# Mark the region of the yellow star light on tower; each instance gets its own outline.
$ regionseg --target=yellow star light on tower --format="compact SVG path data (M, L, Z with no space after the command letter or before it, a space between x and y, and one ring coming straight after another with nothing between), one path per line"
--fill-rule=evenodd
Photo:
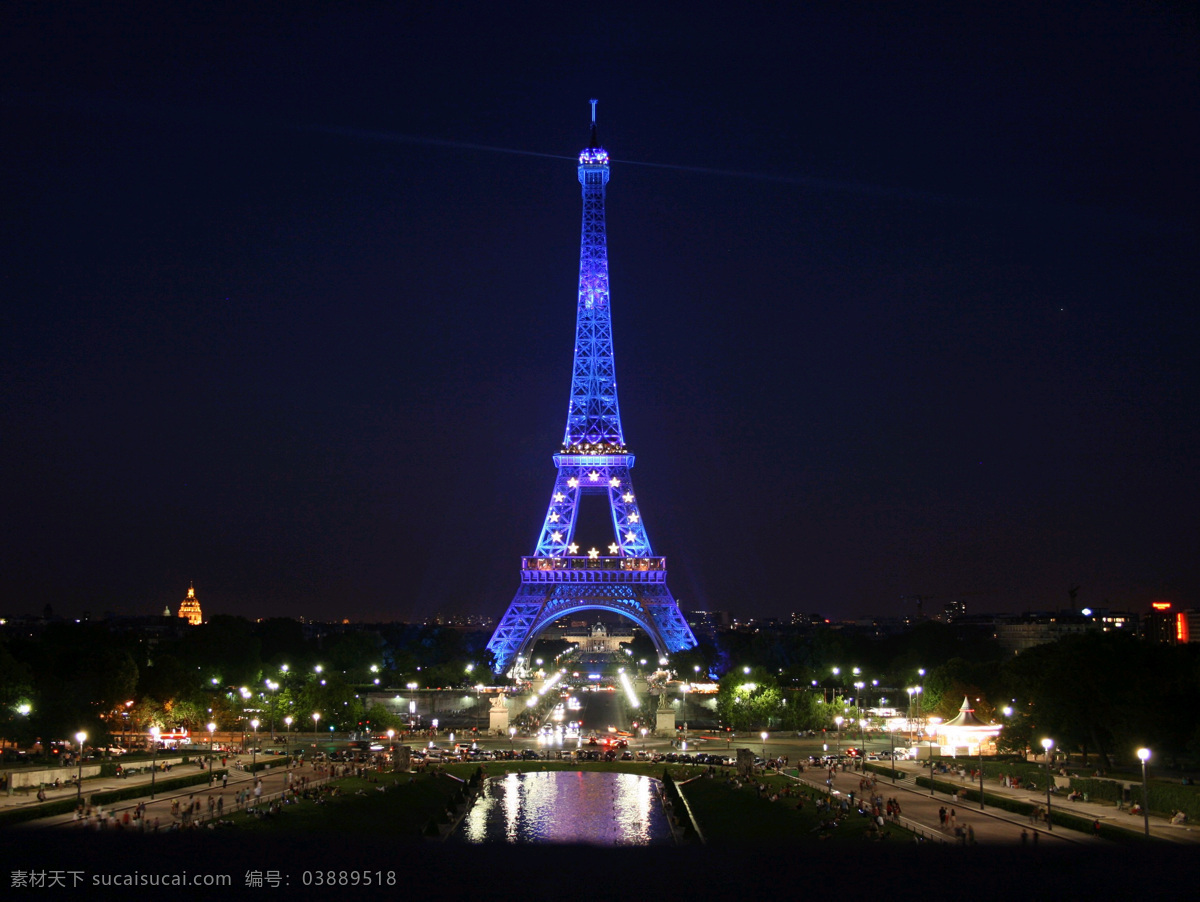
M554 523L558 522L561 516L556 512L552 512L549 516L549 520Z
M594 560L598 558L600 552L595 548L591 548L588 552L589 558Z
M619 546L615 543L609 544L609 553L613 555L617 554L619 550Z
M637 538L635 533L633 531L629 531L626 535L625 539L627 543L635 543Z
M591 471L589 474L589 479L594 482L598 480L600 474L596 471Z
M632 503L634 499L633 493L627 492L622 496L625 503Z
M612 477L610 480L610 485L615 488L620 486L620 479L617 477Z
M562 532L557 531L553 532L551 537L553 541L557 542L561 542L563 538Z
M572 542L568 547L568 552L573 555L577 554L578 550L578 545Z
M565 500L565 496L562 492L558 492L552 497L556 503L560 503Z
M568 479L568 486L572 488L576 488L579 483L578 479L576 477L572 477Z
M628 517L629 522L633 523L637 523L639 520L639 515L635 512L631 512Z

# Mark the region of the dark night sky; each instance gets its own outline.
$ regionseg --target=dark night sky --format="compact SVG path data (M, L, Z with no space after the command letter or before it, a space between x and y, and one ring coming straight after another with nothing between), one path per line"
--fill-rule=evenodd
M0 98L5 119L0 404L0 613L154 612L177 604L192 579L207 613L407 620L437 610L501 614L518 585L518 557L531 553L549 496L569 388L581 213L573 159L587 139L588 98L599 97L600 137L614 159L608 195L609 248L622 414L650 536L682 604L762 617L811 610L835 617L906 610L900 596L965 597L973 610L1057 609L1078 584L1080 604L1143 608L1151 598L1197 605L1197 316L1199 44L1195 5L1182 3L807 4L794 13L748 13L729 4L313 4L7 4Z

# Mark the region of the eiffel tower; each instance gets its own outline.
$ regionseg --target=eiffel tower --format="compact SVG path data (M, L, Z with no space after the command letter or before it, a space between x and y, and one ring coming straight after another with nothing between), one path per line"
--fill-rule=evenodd
M578 173L583 199L581 254L574 358L567 424L561 451L553 457L558 475L534 555L522 558L520 587L488 643L497 673L521 669L528 651L539 634L556 619L584 610L606 610L632 620L649 635L661 656L696 646L696 640L667 586L666 560L653 554L630 473L635 461L625 444L618 408L610 306L605 217L605 189L610 177L608 154L597 141L595 116L596 100L592 100L591 141L579 155ZM600 493L608 498L614 533L606 554L594 547L581 554L574 539L581 496Z

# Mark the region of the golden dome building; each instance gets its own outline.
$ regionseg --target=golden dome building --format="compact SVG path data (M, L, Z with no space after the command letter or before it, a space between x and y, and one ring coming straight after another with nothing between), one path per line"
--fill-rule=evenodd
M190 625L199 625L203 623L202 613L200 605L195 596L194 586L189 585L187 596L181 603L178 612L178 617L186 619Z

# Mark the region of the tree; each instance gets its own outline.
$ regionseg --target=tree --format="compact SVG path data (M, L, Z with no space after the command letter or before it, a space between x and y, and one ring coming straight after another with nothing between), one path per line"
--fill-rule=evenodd
M774 722L780 722L783 716L782 694L773 675L762 668L752 668L749 674L739 671L732 671L720 680L717 701L717 711L723 723L741 731L771 727Z

